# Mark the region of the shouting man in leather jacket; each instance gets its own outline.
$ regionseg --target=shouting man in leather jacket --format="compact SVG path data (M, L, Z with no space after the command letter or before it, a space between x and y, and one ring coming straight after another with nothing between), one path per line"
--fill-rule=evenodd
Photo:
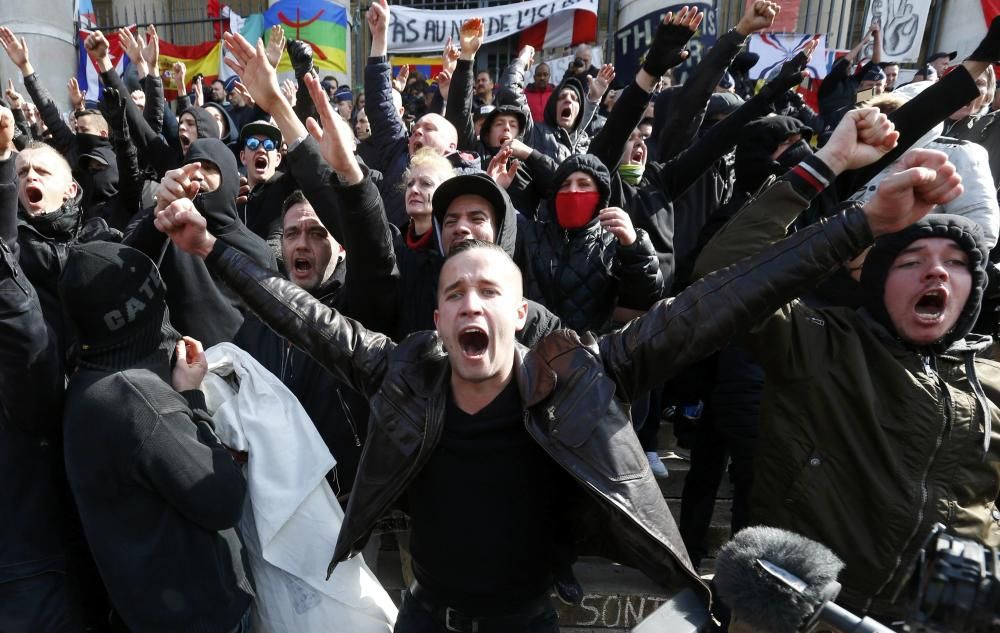
M530 350L516 343L515 333L527 319L520 272L503 250L475 239L452 248L439 276L436 331L412 334L399 344L322 305L301 288L262 268L207 232L205 220L188 199L179 199L157 213L156 223L179 247L202 258L268 324L370 400L369 435L331 566L360 551L378 518L400 501L412 513L412 549L416 582L405 599L395 631L557 631L559 625L547 595L552 580L552 546L570 544L580 555L600 555L638 568L670 590L692 588L708 601L709 590L692 568L672 518L630 423L629 402L682 368L707 355L772 312L872 242L874 236L898 230L923 217L933 205L961 191L952 172L927 170L918 161L882 184L886 194L794 235L764 252L699 281L676 298L663 300L621 329L599 337L562 330L547 335ZM364 177L360 171L346 176L348 182Z

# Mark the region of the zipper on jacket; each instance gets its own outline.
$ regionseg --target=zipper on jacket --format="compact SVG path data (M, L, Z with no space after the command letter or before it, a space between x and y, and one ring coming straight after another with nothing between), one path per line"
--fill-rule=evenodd
M286 371L292 367L291 359L292 345L290 342L286 342L285 352L282 359L280 371L280 378L283 383L286 381Z
M933 449L921 475L920 484L921 500L913 530L900 549L893 567L885 581L867 602L865 609L870 608L872 601L895 577L903 562L903 555L909 548L914 539L919 536L920 528L924 521L925 510L929 496L927 482L931 468L935 461L950 423L952 407L952 402L945 382L936 371L936 359L932 356L922 357L926 373L934 378L942 391L942 423ZM889 602L895 602L905 586L901 584L890 598Z
M341 406L349 426L350 426L354 439L356 447L360 447L361 443L359 438L354 420L350 410L346 402L343 397L340 389L337 386L335 389Z

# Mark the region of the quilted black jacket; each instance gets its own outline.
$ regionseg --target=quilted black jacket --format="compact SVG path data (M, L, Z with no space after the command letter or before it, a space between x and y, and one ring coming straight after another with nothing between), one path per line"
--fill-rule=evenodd
M544 305L559 316L565 326L579 332L590 330L599 331L606 330L615 305L638 310L646 310L664 295L664 283L655 249L645 231L637 229L638 240L630 246L624 248L611 233L603 230L596 216L586 227L566 231L555 222L532 221L521 215L518 234L523 237L517 253L517 260L525 277L526 296ZM548 208L555 209L554 200L558 185L574 172L583 171L593 177L601 193L598 210L607 206L610 189L610 172L596 156L587 154L572 156L563 162L556 171Z

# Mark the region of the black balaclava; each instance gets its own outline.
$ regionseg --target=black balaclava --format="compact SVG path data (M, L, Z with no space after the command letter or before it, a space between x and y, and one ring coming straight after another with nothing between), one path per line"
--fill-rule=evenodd
M186 113L190 113L195 119L197 134L197 138L214 139L219 139L220 135L219 127L217 122L210 112L204 108L192 106L184 110L178 118L178 119Z
M735 175L737 191L748 192L756 191L770 176L780 176L813 152L807 142L813 131L796 118L785 116L772 116L758 119L744 126L739 138L735 154ZM771 156L784 141L797 134L804 138L787 148L777 160L772 160Z
M119 174L116 156L108 140L98 135L77 133L76 140L78 160L74 175L83 190L81 203L84 210L89 213L96 206L105 204L117 194ZM103 169L96 170L86 167L85 162L88 158L104 165Z
M965 217L947 214L936 214L927 216L904 230L879 237L866 257L861 274L861 283L865 308L874 318L891 332L897 334L885 306L885 283L891 267L899 253L915 241L926 238L945 238L953 240L969 257L969 268L972 275L972 284L969 297L953 329L940 341L930 346L934 351L943 352L953 343L965 337L971 330L978 316L987 282L988 249L985 243L982 228L975 222Z
M215 191L199 193L193 201L197 209L216 226L226 226L237 217L235 199L240 188L238 167L234 155L222 141L216 138L198 139L192 143L184 160L184 165L196 162L206 162L214 164L219 170L221 177L220 185Z

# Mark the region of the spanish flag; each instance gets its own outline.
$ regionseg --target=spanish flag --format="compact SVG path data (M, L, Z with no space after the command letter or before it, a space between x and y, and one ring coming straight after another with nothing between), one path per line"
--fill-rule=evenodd
M194 77L200 73L203 77L203 85L206 91L212 82L218 77L222 53L222 42L211 41L196 45L188 46L175 45L165 41L160 40L158 65L160 73L164 80L164 92L167 99L176 98L177 92L186 91ZM172 75L172 65L179 60L186 65L186 79L188 86L177 86L174 82Z
M313 62L316 69L347 72L346 50L348 22L347 11L344 7L327 0L280 0L271 6L264 14L265 32L268 32L271 26L278 24L283 26L286 38L300 40L310 45L313 50ZM291 64L286 54L277 68L279 72L291 70Z

